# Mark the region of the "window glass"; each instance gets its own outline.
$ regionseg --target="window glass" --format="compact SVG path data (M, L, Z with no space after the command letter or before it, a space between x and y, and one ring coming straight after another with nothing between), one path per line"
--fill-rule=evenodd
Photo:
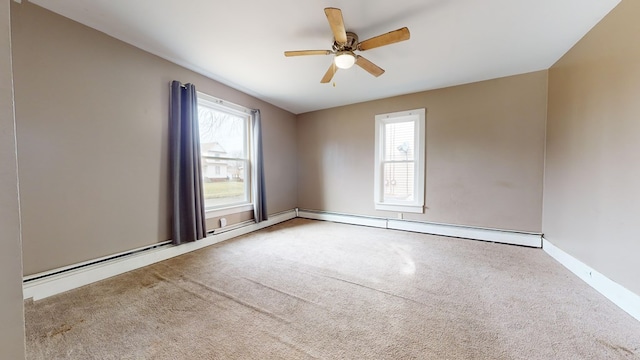
M414 145L414 141L415 125L413 121L403 121L405 122L384 123L385 143L385 153L384 160L413 160L415 146Z
M204 184L205 210L209 210L249 203L251 198L249 183L250 176L249 171L249 115L226 108L222 105L216 103L199 94L198 111L203 180Z

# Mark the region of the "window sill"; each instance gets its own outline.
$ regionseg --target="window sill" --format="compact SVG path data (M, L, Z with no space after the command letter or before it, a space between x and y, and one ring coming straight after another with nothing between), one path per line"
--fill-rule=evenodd
M253 204L244 204L240 205L236 205L223 208L208 210L205 211L205 219L215 218L232 214L248 211L253 211Z
M424 208L420 205L399 205L385 204L375 203L375 209L378 210L398 212L409 213L424 213Z

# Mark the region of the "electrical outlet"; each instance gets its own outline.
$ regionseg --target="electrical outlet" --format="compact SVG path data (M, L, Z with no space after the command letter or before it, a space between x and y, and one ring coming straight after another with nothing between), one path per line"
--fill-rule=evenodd
M398 213L397 216L398 219L403 219L403 213Z
M227 221L226 218L220 218L220 227L222 228L226 226L227 225Z

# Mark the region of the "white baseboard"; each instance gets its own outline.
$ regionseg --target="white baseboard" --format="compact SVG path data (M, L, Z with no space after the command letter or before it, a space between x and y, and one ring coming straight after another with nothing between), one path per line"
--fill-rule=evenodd
M438 235L476 240L488 241L508 244L526 246L539 248L542 247L542 234L519 232L502 230L443 224L394 219L390 219L335 213L306 210L298 210L298 217L321 220L383 228L416 232L428 234Z
M211 235L201 240L176 246L170 245L106 261L72 270L68 267L57 269L43 273L25 277L26 282L23 286L23 299L29 299L38 300L76 288L158 262L193 251L282 222L295 218L296 214L295 209L270 216L269 220L259 223L255 223L242 227ZM46 277L38 279L41 275Z
M640 296L634 293L608 278L552 244L547 240L543 238L543 250L561 264L615 304L636 319L640 321Z

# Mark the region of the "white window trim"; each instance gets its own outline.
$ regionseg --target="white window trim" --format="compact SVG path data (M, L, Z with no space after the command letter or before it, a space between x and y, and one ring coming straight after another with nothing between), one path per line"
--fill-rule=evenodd
M252 110L243 106L223 100L201 92L197 91L198 102L206 106L225 112L229 112L242 117L248 117L247 126L247 136L246 149L247 159L240 159L248 163L248 174L245 173L246 189L249 193L248 199L242 202L230 204L222 207L205 209L205 218L207 219L254 210L254 197L255 191L253 181L253 151L252 147L253 129L253 121ZM229 158L228 159L233 160L236 158Z
M227 207L219 208L215 209L205 210L205 219L215 218L228 215L240 213L240 212L253 211L255 206L251 203L252 204L235 205Z
M197 91L197 95L198 99L209 103L207 106L217 107L221 108L225 111L231 110L236 113L240 116L252 115L252 110L241 105L236 104L228 101L223 100L202 92Z
M375 118L375 156L374 201L375 209L379 210L399 212L420 213L424 213L425 155L425 118L426 110L423 108L406 111L376 115ZM393 201L395 202L384 201L383 173L384 139L383 125L390 123L406 121L411 119L415 124L414 142L417 146L417 150L414 153L415 168L414 169L414 200L410 202Z

